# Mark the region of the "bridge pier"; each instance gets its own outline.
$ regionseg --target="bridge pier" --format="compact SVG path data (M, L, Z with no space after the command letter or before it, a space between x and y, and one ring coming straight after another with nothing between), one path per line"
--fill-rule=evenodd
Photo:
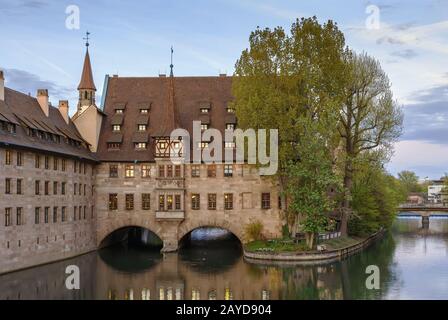
M429 216L425 215L422 215L422 227L425 229L429 228Z

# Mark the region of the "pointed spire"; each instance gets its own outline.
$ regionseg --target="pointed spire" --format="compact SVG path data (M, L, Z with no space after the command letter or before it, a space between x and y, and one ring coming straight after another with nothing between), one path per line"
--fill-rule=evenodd
M174 76L173 71L173 51L174 53L173 48L173 46L171 46L171 57L170 72L170 77L173 77Z
M97 91L94 83L89 53L88 46L89 48L89 36L90 34L87 30L86 34L86 37L84 38L86 41L86 52L85 56L83 69L81 79L78 88L78 90L82 90L84 89Z

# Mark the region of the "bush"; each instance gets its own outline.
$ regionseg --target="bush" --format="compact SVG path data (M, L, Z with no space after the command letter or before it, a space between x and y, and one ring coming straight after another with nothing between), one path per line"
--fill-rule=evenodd
M257 220L246 225L245 228L245 234L247 238L248 241L253 241L262 240L263 238L263 223Z

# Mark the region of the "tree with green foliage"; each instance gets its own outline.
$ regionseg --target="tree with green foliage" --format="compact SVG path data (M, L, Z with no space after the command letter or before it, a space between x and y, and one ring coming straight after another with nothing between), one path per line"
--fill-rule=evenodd
M280 27L273 29L258 29L251 33L249 40L249 48L243 51L236 64L232 90L235 98L233 105L236 111L239 128L265 129L274 128L279 130L279 168L277 177L286 196L295 189L299 188L296 178L290 179L290 174L297 175L304 181L305 177L312 176L313 172L306 173L302 170L315 170L315 168L305 166L298 170L300 161L308 156L302 148L306 144L302 137L320 136L319 144L326 152L335 148L339 107L342 102L344 75L344 56L346 52L344 36L335 23L329 21L322 25L314 17L293 22L289 35ZM294 210L289 210L292 219L285 219L291 223L300 213L298 204L293 205ZM321 195L322 183L315 183L317 189L314 196ZM314 200L318 206L326 201L319 197ZM315 131L311 134L304 132L307 126Z
M286 190L290 203L288 209L292 214L300 216L300 224L306 236L306 241L308 248L313 249L316 244L316 235L327 230L332 227L329 215L335 208L335 200L329 196L330 189L336 190L340 190L341 181L333 169L331 153L325 145L325 141L320 135L316 135L316 122L311 122L303 125L306 129L301 136L297 146L301 155L299 161L290 161L286 163L286 173L288 177L288 184Z
M386 74L382 69L378 61L366 54L357 54L353 52L348 56L346 67L345 100L340 110L340 116L338 129L344 150L343 156L344 188L344 199L342 205L341 231L343 235L347 234L348 221L352 212L352 190L357 160L365 154L373 151L382 155L390 153L393 143L401 134L403 115L401 110L394 100L389 80Z
M419 178L415 173L415 172L407 170L402 171L398 173L398 178L400 182L405 189L407 194L414 192L423 192L422 184L421 186L419 183Z

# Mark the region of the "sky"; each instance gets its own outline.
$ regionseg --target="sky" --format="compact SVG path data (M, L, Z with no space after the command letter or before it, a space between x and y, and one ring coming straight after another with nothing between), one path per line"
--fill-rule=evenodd
M99 103L105 75L136 76L152 76L169 72L170 46L174 46L174 71L176 76L233 74L235 61L247 46L250 32L258 28L282 26L287 31L296 18L316 16L322 23L331 18L345 34L347 45L358 52L366 52L379 60L390 79L395 98L402 107L405 115L403 135L395 145L395 153L387 167L393 175L402 170L414 170L421 179L436 179L448 172L448 0L402 0L398 1L330 0L305 1L239 0L148 0L144 1L104 0L77 1L23 0L0 0L0 68L5 71L6 86L35 96L37 88L48 88L52 105L57 105L59 99L69 99L72 114L75 110L77 101L77 87L80 77L85 49L83 38L87 29L90 33L90 53Z

